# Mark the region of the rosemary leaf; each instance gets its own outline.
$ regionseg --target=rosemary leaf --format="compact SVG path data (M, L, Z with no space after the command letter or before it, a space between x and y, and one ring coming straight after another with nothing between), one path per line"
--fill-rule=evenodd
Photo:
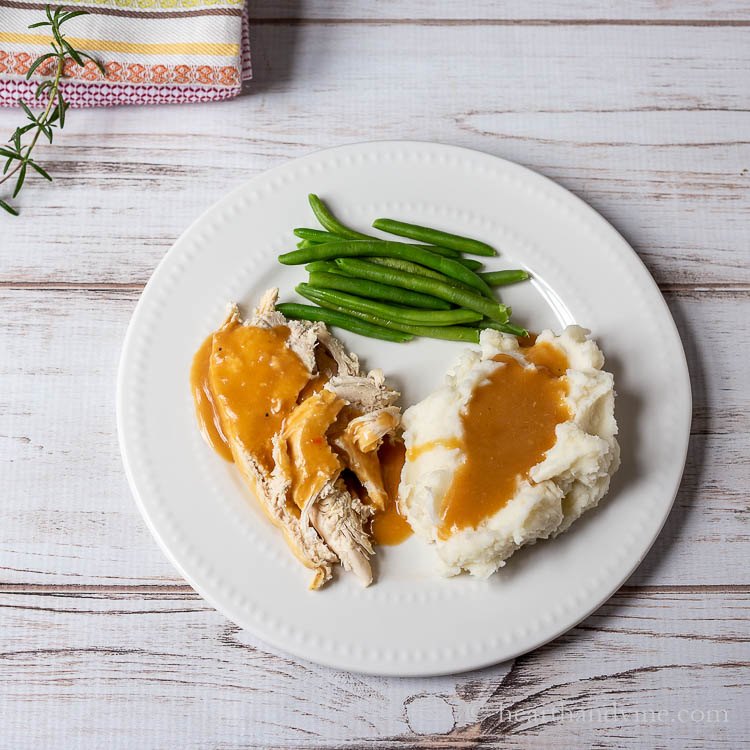
M85 65L81 56L79 52L75 50L69 42L63 38L61 38L61 42L63 46L68 53L79 66L84 67Z
M0 200L0 207L6 211L14 216L18 216L19 214L17 210L11 206L1 199Z
M58 98L58 104L57 109L59 113L59 126L61 130L64 128L65 122L65 117L67 110L69 106L68 102L63 99L62 93L59 93Z
M49 59L57 57L56 53L52 52L43 55L36 59L32 64L27 72L26 76L27 80L30 79L35 70L44 62Z
M52 181L52 178L40 165L33 161L29 161L28 164L30 166L48 181Z
M27 164L24 160L22 163L18 174L16 186L12 197L16 198L20 192L25 180L27 169Z
M23 100L19 100L19 103L31 122L39 126L39 122L36 117L25 103Z
M94 63L101 74L105 77L108 75L107 71L103 64L100 61L88 54L83 52L78 53L83 57L94 62Z
M51 80L43 80L38 86L35 93L35 98L39 99L45 90L52 87L53 83Z

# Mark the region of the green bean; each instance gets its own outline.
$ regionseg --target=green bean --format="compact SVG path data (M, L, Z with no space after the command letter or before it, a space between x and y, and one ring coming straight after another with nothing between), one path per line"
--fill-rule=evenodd
M316 244L320 244L328 242L336 241L349 238L343 236L334 234L330 232L306 228L297 228L293 230L295 235L303 239L307 239ZM443 256L453 258L467 267L473 270L479 268L483 265L475 260L461 258L461 254L457 251L447 248L438 247L433 245L426 245L418 244L413 246L422 248ZM362 234L360 237L374 240L385 241ZM298 242L297 247L307 247L307 245L301 246Z
M484 256L498 255L494 248L484 242L449 233L436 229L389 219L381 218L374 221L372 226L382 231L426 243L449 248L465 253Z
M313 246L319 243L316 243L308 239L301 239L297 244L297 248L300 249L305 249Z
M284 264L291 265L306 263L316 260L325 260L334 258L372 256L394 257L413 261L458 280L493 299L491 289L478 275L455 260L434 254L417 246L404 243L373 240L344 240L321 244L305 249L293 251L279 256L279 261Z
M370 236L356 231L345 226L336 219L321 199L316 195L311 193L308 196L309 203L316 217L322 226L329 232L342 238L357 239L372 239Z
M338 225L351 234L334 233L333 230L329 231L324 231L308 228L297 228L293 230L294 234L303 239L308 239L319 244L344 239L369 239L376 240L380 239L365 234L350 230L339 223ZM467 267L474 268L475 261L461 259L458 251L449 248L439 247L432 245L415 245L428 250L437 254L456 259L468 266ZM330 221L336 221L322 202L318 200L318 210L322 209L327 212L326 220L330 226L334 226Z
M345 276L349 275L336 265L335 261L314 261L305 265L305 270L309 273L321 272L341 275Z
M298 237L309 240L318 244L343 238L339 236L331 233L330 232L307 228L294 228L293 233Z
M376 257L368 257L368 262L389 267L443 281L450 282L454 280L438 272L432 270L413 262L396 258Z
M435 279L471 292L476 292L473 288L453 278L427 268L416 263L395 258L380 258L367 256L366 261L389 267Z
M395 258L368 257L367 261L373 263L421 275L448 283L468 291L474 291L471 287L442 274L415 263ZM305 270L309 273L319 272L336 274L342 276L352 276L338 266L332 259L328 261L313 261L305 265Z
M398 269L445 281L449 283L461 283L444 275L413 262L394 258L388 258L368 257L368 261ZM475 271L483 265L481 262L459 257L457 261L471 270ZM477 275L482 276L482 274Z
M479 275L491 286L501 286L523 281L529 279L529 275L526 271L518 269L519 270L505 270L481 273Z
M320 222L328 231L322 231L313 229L299 228L294 230L294 234L302 238L311 240L319 243L333 241L340 239L379 239L369 235L352 230L339 222L332 214L325 204L316 196L311 194L309 197L310 203L316 216ZM440 255L456 259L460 259L460 252L450 248L429 244L418 246Z
M413 244L409 243L411 247L416 247L424 249L439 255L461 261L461 255L458 251L448 248L438 246L431 244ZM384 242L389 240L380 240Z
M399 307L346 293L338 289L324 286L326 280L320 278L326 274L313 274L310 278L310 284L301 284L296 288L299 293L320 304L320 299L327 299L350 309L371 314L385 319L408 324L440 326L473 323L482 319L481 314L467 309L449 309L431 310ZM351 279L363 285L375 283ZM332 277L340 279L344 277Z
M307 285L298 285L297 290L301 295L318 302L321 306L333 311L358 318L377 327L381 327L425 337L479 343L479 329L461 326L427 326L407 324L386 319L364 312L351 309L328 299L315 294L308 289L299 288Z
M471 270L476 271L484 266L482 263L473 259L459 257L457 260L460 263Z
M510 322L502 323L496 321L484 319L479 324L479 329L490 328L506 333L521 337L528 337L528 331L524 328Z
M428 310L450 310L451 307L449 303L441 299L400 288L339 274L319 270L310 271L310 284L321 288L334 289L377 300L385 300L407 306L422 308ZM458 320L454 322L465 322Z
M412 339L413 335L369 323L356 317L332 310L303 304L291 303L276 304L276 310L289 319L317 321L321 321L329 325L336 326L370 338L375 338L398 343L402 343Z
M507 322L510 314L507 306L481 296L473 291L469 291L441 281L352 258L337 258L336 264L350 275L427 294L475 311L501 323Z

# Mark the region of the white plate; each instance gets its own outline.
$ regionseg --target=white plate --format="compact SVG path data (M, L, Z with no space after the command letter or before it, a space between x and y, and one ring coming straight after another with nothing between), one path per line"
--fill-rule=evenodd
M274 646L306 659L339 668L384 675L434 675L481 667L522 654L565 632L602 604L630 575L654 542L670 510L684 467L691 416L690 382L684 355L673 320L651 276L623 238L591 208L548 179L502 159L460 148L417 142L374 142L331 149L293 161L253 179L208 210L173 246L148 283L128 329L119 372L117 406L121 450L132 490L151 531L175 566L199 593L232 620ZM284 300L294 299L293 286L305 277L302 268L279 266L276 255L294 247L293 227L315 225L307 204L307 192L320 193L344 222L364 230L375 217L389 216L448 229L488 241L502 252L492 266L529 268L535 281L506 289L502 297L515 308L514 319L534 330L577 323L590 328L607 356L607 366L615 375L623 463L601 507L585 516L564 536L522 550L485 583L464 576L445 580L432 574L432 552L414 537L400 547L380 548L375 560L376 584L362 590L352 576L343 575L319 592L307 591L309 572L298 564L244 487L237 471L203 443L196 426L188 383L192 355L206 335L222 322L229 299L250 306L269 286L279 286ZM425 339L400 346L338 331L347 346L360 354L365 367L381 367L403 393L403 406L416 402L436 386L462 345Z

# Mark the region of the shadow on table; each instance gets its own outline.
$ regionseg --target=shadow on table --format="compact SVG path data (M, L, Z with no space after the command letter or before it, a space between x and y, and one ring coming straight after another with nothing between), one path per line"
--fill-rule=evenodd
M702 362L698 331L691 328L690 320L684 312L685 302L667 292L664 296L678 330L686 356L692 392L692 426L683 476L671 511L655 543L640 565L624 585L642 585L649 580L658 581L660 567L681 535L691 513L695 512L706 461L707 442L701 436L711 429L711 417L712 405L709 400L704 363ZM618 228L632 247L637 246ZM702 420L703 425L696 425L696 420Z
M690 514L695 512L706 459L707 442L701 437L710 427L711 403L709 403L704 368L697 339L698 331L691 330L689 321L684 313L681 301L667 294L666 300L679 332L686 355L691 383L693 406L693 422L684 472L674 505L656 542L626 586L635 578L640 585L647 579L659 580L659 570L671 547L678 540ZM698 419L706 421L705 425L695 425ZM701 415L698 410L706 412Z
M258 94L274 88L282 88L293 78L296 44L298 36L299 24L294 21L301 17L304 0L287 0L285 4L285 20L278 20L267 18L256 12L265 0L248 0L248 8L251 54L253 74L252 80L244 82L241 95Z

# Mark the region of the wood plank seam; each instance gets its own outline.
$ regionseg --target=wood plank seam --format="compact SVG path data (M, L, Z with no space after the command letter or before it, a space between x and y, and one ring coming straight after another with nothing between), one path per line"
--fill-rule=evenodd
M702 28L706 27L741 28L750 27L750 19L625 19L603 18L581 19L494 19L490 18L470 19L447 19L434 18L428 19L408 18L289 18L249 18L250 25L263 26L281 25L298 26L323 25L358 25L381 26L405 25L422 26L514 26L537 27L562 26L626 26L693 27Z
M6 290L27 290L65 292L108 292L112 291L141 292L145 286L145 282L90 282L22 281L0 280L0 289ZM750 292L750 284L746 283L717 282L699 283L658 283L660 291L668 293L695 292L712 292L731 295Z
M41 584L7 583L0 582L0 594L17 594L21 595L42 594L71 596L108 594L117 595L134 594L153 595L157 594L174 595L183 595L188 598L201 598L190 585L177 583L165 584L111 584L92 585L88 584ZM630 597L666 594L690 594L750 594L750 584L677 584L663 585L647 585L623 586L613 594Z

